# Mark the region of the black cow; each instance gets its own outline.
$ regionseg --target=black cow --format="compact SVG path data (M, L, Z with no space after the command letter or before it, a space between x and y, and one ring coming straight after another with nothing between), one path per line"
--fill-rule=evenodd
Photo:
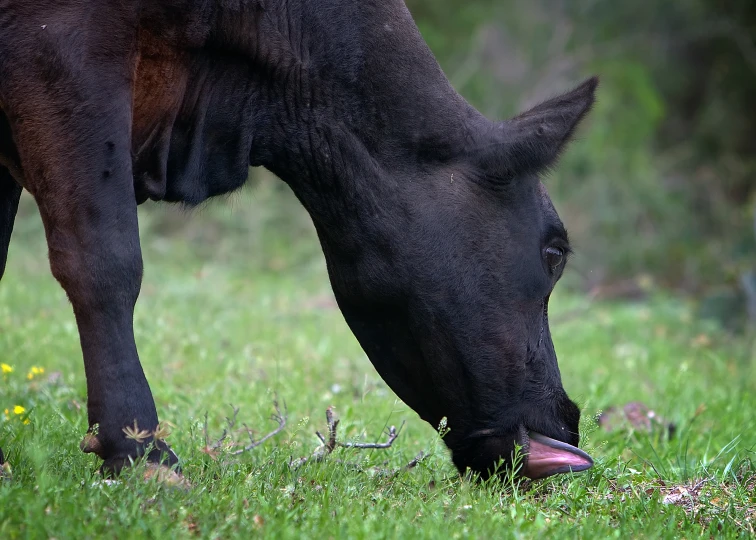
M105 470L117 470L147 449L149 461L173 464L178 460L161 439L139 444L123 435L125 425L153 431L159 422L154 401L137 355L131 319L143 276L136 206L148 199L193 205L243 186L250 166L264 166L288 183L311 216L317 230L339 308L378 372L402 400L435 427L445 415L451 431L445 438L457 467L487 474L501 458L509 463L516 443L528 454L523 473L534 478L591 467L591 458L577 448L580 411L563 389L547 322L548 297L564 269L569 248L566 232L537 174L552 165L594 100L596 79L503 123L488 121L452 89L400 0L135 0L0 0L0 259L3 267L21 189L26 189L37 202L45 228L52 272L70 298L78 325L87 380L89 429L83 448L102 457Z

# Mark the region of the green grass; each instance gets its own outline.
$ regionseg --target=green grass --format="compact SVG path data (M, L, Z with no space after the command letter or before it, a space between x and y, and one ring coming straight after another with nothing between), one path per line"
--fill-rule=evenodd
M690 305L663 297L636 304L588 304L584 298L557 294L552 302L554 338L566 389L583 407L583 446L597 461L592 471L534 482L475 483L458 477L436 432L394 396L372 368L332 303L322 259L310 257L318 246L300 216L292 218L297 235L285 235L276 219L262 216L272 200L263 188L246 212L211 209L191 217L185 231L172 240L156 233L167 228L159 214L144 213L145 280L134 323L142 360L162 418L176 425L169 441L180 456L192 488L184 490L141 479L138 468L112 484L98 480L96 458L79 452L78 445L87 427L85 382L74 319L63 292L50 276L38 218L26 210L14 236L8 272L0 287L0 360L14 368L0 379L0 444L13 468L13 478L0 481L0 538L177 537L480 537L748 537L756 526L756 360L752 346L692 317ZM261 434L276 426L269 418L275 393L288 405L288 425L282 434L240 457L205 454L204 420L207 413L211 437L219 438L232 405L239 408L239 419ZM292 467L290 461L313 454L319 443L313 432L325 430L325 409L332 404L341 419L338 435L344 440L378 440L387 426L407 423L391 450L338 449L325 460ZM605 407L639 400L678 426L674 438L624 429L607 433L597 426L596 417ZM390 475L422 451L430 455L416 467ZM33 366L44 368L45 373L26 378Z

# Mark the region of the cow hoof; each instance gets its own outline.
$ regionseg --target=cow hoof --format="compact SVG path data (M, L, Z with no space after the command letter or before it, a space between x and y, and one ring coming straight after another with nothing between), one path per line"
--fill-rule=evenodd
M100 470L104 477L110 477L117 476L123 468L129 467L144 454L141 452L126 452L120 455L108 457L105 453L105 449L102 443L96 435L92 433L87 433L84 437L80 444L81 451L85 453L94 453L104 460ZM175 454L165 442L161 440L152 440L153 447L147 455L146 458L149 467L153 467L162 468L168 470L175 469L178 475L180 472L178 465L178 458Z
M170 470L171 468L175 469L178 474L180 474L180 467L178 467L178 457L164 442L160 442L157 448L153 448L146 456L146 460L149 466L164 468ZM101 474L106 477L110 477L117 476L123 469L131 466L140 457L130 455L106 458L100 468Z

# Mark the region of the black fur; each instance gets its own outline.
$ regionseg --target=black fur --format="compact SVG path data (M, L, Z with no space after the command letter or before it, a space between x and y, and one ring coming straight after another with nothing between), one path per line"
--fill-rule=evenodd
M266 167L290 185L315 222L339 307L377 370L403 400L434 426L446 415L451 431L446 439L458 467L485 471L500 457L507 459L524 428L577 445L579 412L563 390L547 323L546 303L564 265L550 269L543 258L546 247L569 248L564 229L536 175L553 162L593 102L596 79L504 123L486 120L454 91L422 39L402 1L310 0L148 0L120 3L98 0L0 1L0 166L0 256L5 254L21 185L35 197L46 228L52 272L69 295L79 327L87 377L89 421L100 443L95 450L114 470L144 447L122 436L125 425L150 430L158 424L155 406L137 356L131 320L143 273L135 206L148 198L194 204L243 185L249 165Z

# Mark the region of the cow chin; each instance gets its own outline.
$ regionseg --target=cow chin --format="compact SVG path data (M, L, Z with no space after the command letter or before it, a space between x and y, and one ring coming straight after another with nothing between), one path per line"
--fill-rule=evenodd
M467 439L466 443L452 450L452 459L460 472L465 472L468 468L485 480L493 475L504 475L512 470L513 462L517 462L516 474L535 480L562 473L585 471L593 466L593 460L588 454L569 443L548 437L521 425L509 434L496 433L492 430L484 430ZM519 446L519 459L515 461L516 450Z

